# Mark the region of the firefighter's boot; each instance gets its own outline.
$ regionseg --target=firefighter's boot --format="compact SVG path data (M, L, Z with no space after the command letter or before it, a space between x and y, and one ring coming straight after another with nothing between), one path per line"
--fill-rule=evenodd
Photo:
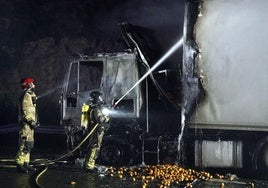
M36 171L36 168L33 167L28 164L30 163L24 163L24 168L26 168L29 172L32 171Z
M28 169L23 165L17 165L17 172L24 173L26 174L29 173Z
M96 152L96 148L93 148L91 151L91 153L87 162L86 163L86 168L88 172L94 172L95 164L95 158Z

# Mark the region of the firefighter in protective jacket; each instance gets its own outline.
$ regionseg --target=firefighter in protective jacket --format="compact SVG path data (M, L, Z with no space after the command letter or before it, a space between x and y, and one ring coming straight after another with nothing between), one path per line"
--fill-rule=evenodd
M101 93L97 91L94 91L90 93L90 105L83 105L82 109L81 126L87 129L87 130L91 130L97 123L99 125L98 126L94 133L89 137L89 151L86 156L85 161L85 168L89 171L93 171L95 166L95 161L97 158L99 154L102 142L102 139L105 132L108 128L109 118L108 116L103 114L101 110L101 106L105 103L104 102L101 97Z
M21 129L19 133L19 147L16 158L17 168L19 172L27 173L31 170L35 170L33 168L29 166L30 158L30 154L34 144L34 129L38 127L39 125L38 121L38 117L36 109L36 105L37 97L34 91L35 85L34 86L34 81L32 78L26 77L28 78L23 78L21 81L21 86L23 90L23 94L21 96L19 100L19 113L18 122Z

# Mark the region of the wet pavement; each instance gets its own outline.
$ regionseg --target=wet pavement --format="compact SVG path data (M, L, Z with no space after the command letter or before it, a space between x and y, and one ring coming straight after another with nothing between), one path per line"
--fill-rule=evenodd
M174 165L141 165L130 167L117 167L119 168L99 166L99 173L89 173L82 169L80 162L76 164L74 160L66 162L63 160L48 164L47 160L45 165L43 165L42 159L48 159L53 160L66 153L66 149L63 145L65 138L61 133L55 135L40 134L36 141L36 145L32 155L32 162L37 166L37 171L27 174L23 174L16 172L16 167L13 158L15 157L17 148L17 135L13 133L8 135L0 135L0 187L15 188L32 188L30 187L53 188L101 188L105 187L114 188L137 188L150 187L155 188L170 187L179 188L183 187L206 188L268 188L268 174L263 174L261 181L256 178L248 178L254 176L247 176L246 179L239 175L229 174L228 170L222 171L216 171L217 173L210 172L210 173L202 171L184 168Z
M142 187L139 185L135 186L135 184L124 181L114 178L108 178L104 176L96 174L88 173L75 169L66 168L64 169L49 169L47 170L37 178L37 177L40 174L33 172L29 174L25 174L17 173L15 169L5 170L1 169L0 174L0 179L1 187L19 188L40 187L56 188L75 187L86 187L90 188L107 187ZM39 170L38 172L43 172Z
M61 162L43 166L37 164L37 171L27 174L17 173L14 163L9 155L9 160L5 161L1 157L0 168L0 187L19 188L39 187L44 188L48 187L63 188L73 187L84 188L101 188L105 187L114 188L142 188L146 187L159 188L167 187L174 188L188 187L201 188L268 188L268 181L252 179L242 179L232 174L222 175L182 168L175 165L159 165L127 167L117 167L119 168L99 166L99 172L88 173L75 163L69 163Z

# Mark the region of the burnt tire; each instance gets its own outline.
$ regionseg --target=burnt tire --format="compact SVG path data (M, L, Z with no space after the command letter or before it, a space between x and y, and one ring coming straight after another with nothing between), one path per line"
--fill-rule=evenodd
M129 160L129 150L126 144L122 144L122 142L118 141L110 140L106 140L108 141L104 141L104 142L102 145L98 159L101 164L111 166L121 166L127 164L127 163Z

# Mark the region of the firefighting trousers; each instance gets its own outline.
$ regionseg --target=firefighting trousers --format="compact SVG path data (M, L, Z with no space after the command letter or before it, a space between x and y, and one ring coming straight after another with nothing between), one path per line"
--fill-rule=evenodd
M85 163L85 167L88 169L94 169L95 165L95 161L97 158L99 154L101 146L104 133L104 129L100 127L99 128L90 138L89 141L89 151L87 155L86 154Z
M19 147L15 160L17 164L18 165L22 166L25 163L29 163L30 161L30 153L33 147L34 143L34 130L30 128L31 127L27 124L24 124L19 134Z

